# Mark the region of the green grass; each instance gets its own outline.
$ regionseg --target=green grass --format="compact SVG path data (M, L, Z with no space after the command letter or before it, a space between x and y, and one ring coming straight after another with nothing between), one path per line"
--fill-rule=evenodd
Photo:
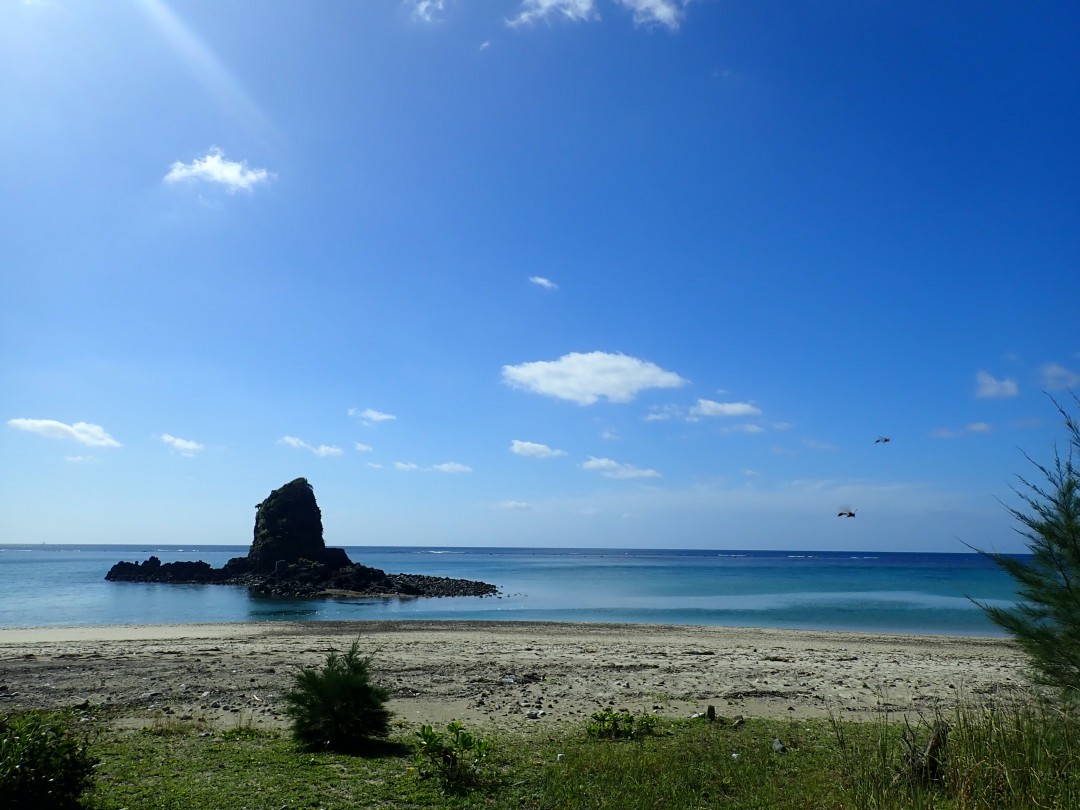
M880 810L919 808L954 810L1080 807L1080 721L1059 708L1028 703L1006 708L974 708L906 726L884 713L867 720L709 722L703 719L659 723L655 734L620 741L589 736L586 727L501 735L476 727L493 746L472 789L455 794L436 778L423 778L414 765L415 729L402 729L364 756L301 752L287 734L244 726L216 732L199 723L160 723L138 732L99 731L91 749L100 760L88 806L97 810L156 808L232 810L274 808L521 808L527 810L590 808L697 810L701 808ZM926 784L912 778L906 754L923 748L934 719L951 723L942 779ZM773 740L779 738L786 750L774 751Z

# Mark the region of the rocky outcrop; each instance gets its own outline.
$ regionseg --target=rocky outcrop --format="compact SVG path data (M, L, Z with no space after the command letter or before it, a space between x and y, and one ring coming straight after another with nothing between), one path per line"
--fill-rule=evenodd
M247 556L252 572L268 573L274 570L281 561L290 564L306 560L337 568L349 565L350 561L343 549L327 549L324 542L321 511L316 501L312 486L305 478L298 478L271 493L257 508L253 541Z
M158 557L152 555L144 563L130 562L119 562L111 568L105 579L116 581L182 583L208 583L217 581L219 573L204 561L162 563Z
M246 585L254 594L286 597L451 596L483 596L497 594L497 586L476 581L410 574L389 574L379 569L352 563L344 549L325 547L321 516L311 484L305 478L299 478L273 491L257 508L253 541L247 556L234 558L217 570L204 561L163 563L154 555L144 562L118 562L104 577L108 581Z

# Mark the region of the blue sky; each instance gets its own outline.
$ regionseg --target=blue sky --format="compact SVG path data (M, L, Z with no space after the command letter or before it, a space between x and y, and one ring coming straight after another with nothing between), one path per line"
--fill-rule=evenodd
M1045 461L1065 432L1047 393L1065 404L1080 386L1080 8L1075 3L741 2L714 0L386 0L311 2L9 0L0 5L0 194L0 542L250 543L256 502L299 475L314 484L329 544L586 546L913 550L1020 549L1005 509L1017 473L1031 474L1020 450Z

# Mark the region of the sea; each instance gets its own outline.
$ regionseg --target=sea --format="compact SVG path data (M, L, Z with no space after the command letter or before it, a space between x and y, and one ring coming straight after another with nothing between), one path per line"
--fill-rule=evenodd
M345 547L352 561L388 571L481 580L499 586L497 597L331 599L303 600L253 596L241 586L116 583L104 581L105 574L118 560L142 562L153 554L163 562L201 559L216 567L247 552L248 546L164 546L148 545L0 545L0 628L129 624L361 620L463 620L662 624L859 631L967 636L1002 636L975 601L1009 607L1017 600L1014 581L990 559L979 554L806 551L506 548Z

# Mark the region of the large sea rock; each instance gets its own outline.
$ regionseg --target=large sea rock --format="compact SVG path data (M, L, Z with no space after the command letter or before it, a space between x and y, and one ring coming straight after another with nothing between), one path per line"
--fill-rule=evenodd
M246 556L233 558L218 570L203 561L163 563L154 555L144 562L117 562L104 577L110 581L180 583L244 584L254 593L282 597L358 596L483 596L497 593L497 586L478 581L411 574L388 574L380 569L352 563L343 548L326 548L323 536L322 516L311 485L305 478L298 478L271 492L257 507L253 541Z
M305 478L298 478L274 491L257 507L253 541L247 557L253 571L260 573L272 572L281 562L292 564L302 560L321 563L335 569L350 565L350 560L343 549L327 549L324 542L321 510L317 504L312 486Z

